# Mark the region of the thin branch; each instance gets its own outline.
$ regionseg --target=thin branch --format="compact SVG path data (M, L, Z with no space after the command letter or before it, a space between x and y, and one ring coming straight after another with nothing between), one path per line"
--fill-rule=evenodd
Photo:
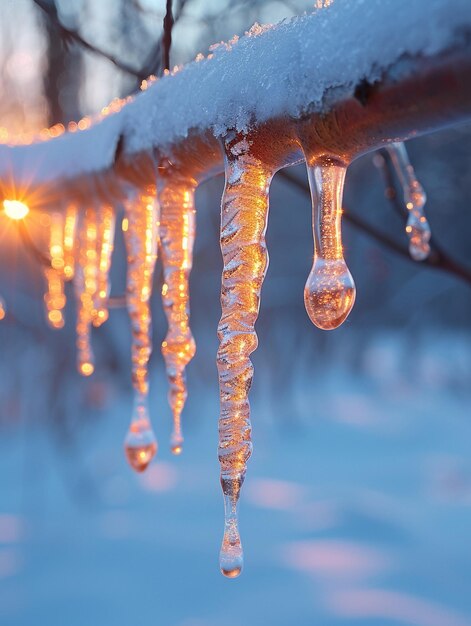
M143 80L148 77L143 71L128 64L112 54L96 45L91 43L80 34L77 30L64 26L59 17L56 5L54 1L44 0L32 0L47 16L57 29L61 37L68 46L72 41L78 44L85 49L95 54L97 54L107 59L118 68L124 72L134 76L140 80Z
M394 252L413 263L417 264L417 262L412 260L407 248L403 246L387 234L378 229L361 218L356 214L344 208L344 219L362 232ZM431 252L428 258L421 262L424 265L433 269L442 271L455 276L461 279L469 285L471 285L471 270L463 266L452 258L433 240L431 242ZM286 170L284 170L279 173L284 179L305 193L310 196L310 191L308 185ZM401 203L393 186L394 194L387 194L388 199L392 202ZM396 210L400 207L395 206Z
M170 52L172 41L172 31L174 24L174 19L172 11L172 0L166 0L166 13L163 22L162 49L161 57L163 64L163 70L170 70Z

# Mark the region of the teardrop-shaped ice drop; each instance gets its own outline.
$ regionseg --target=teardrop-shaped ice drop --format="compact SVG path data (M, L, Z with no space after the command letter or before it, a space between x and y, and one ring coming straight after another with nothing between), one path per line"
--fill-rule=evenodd
M353 279L344 260L341 233L342 198L346 169L346 165L333 157L324 156L307 165L312 200L314 249L314 259L313 266L305 286L304 299L306 310L312 322L318 327L324 330L332 330L341 325L348 316L354 304L356 291Z
M324 330L333 330L342 324L348 316L354 304L356 292L353 279L344 260L328 260L316 257L314 264L305 286L304 299L306 310L313 324Z
M219 559L221 573L228 578L235 578L239 576L243 567L243 552L238 527L238 518L237 507L240 493L240 489L244 480L244 476L239 474L235 477L221 477L221 481L224 497L225 518L224 533Z
M154 457L157 451L157 443L148 414L147 408L144 399L136 402L131 423L125 439L124 445L126 457L130 466L137 472L143 472L147 467Z
M183 438L181 434L181 430L179 429L173 432L171 438L171 451L173 455L177 456L181 454L183 450Z

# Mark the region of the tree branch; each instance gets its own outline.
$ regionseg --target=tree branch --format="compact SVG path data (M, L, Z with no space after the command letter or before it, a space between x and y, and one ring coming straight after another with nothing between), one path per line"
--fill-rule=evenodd
M136 68L130 65L96 45L91 43L80 34L77 30L69 28L63 25L59 17L56 5L54 1L46 0L33 0L34 3L42 10L57 29L61 37L68 46L72 41L92 53L97 54L105 58L113 64L119 69L124 72L134 76L140 80L147 78L149 74L145 74L142 69Z
M163 65L163 70L170 70L170 52L172 41L172 31L174 24L174 18L172 12L172 0L166 0L166 13L163 22L162 49L162 54L161 54Z
M343 218L348 222L368 236L392 251L413 263L418 264L410 256L407 248L399 243L387 234L378 229L352 212L344 208ZM463 266L452 258L432 239L430 243L431 247L431 251L429 257L420 263L435 270L439 270L458 277L471 286L471 270ZM308 185L286 170L284 170L279 173L282 178L305 193L310 196L310 191ZM388 179L392 186L387 186L385 196L395 205L395 209L403 213L402 206L394 185L391 172L388 172Z

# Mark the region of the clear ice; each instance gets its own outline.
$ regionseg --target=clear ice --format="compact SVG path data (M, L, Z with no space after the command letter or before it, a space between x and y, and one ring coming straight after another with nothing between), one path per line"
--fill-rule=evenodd
M98 263L97 246L97 212L95 208L89 207L82 214L78 226L78 254L77 265L74 275L74 285L78 307L77 314L76 334L77 338L77 366L79 373L85 376L90 376L94 371L94 357L90 341L90 335L94 309L94 300L97 288Z
M134 406L130 426L125 439L124 445L126 457L132 468L139 472L145 470L157 451L157 443L149 417L148 404L148 365L152 349L151 334L151 317L149 301L152 291L153 276L157 255L159 224L159 210L156 198L156 186L148 186L126 203L126 211L128 226L124 233L127 255L128 268L127 273L127 306L131 323L132 343L131 349L132 357L132 381L135 395Z
M408 211L408 217L405 230L409 239L409 252L411 257L416 261L421 261L426 259L430 252L431 229L424 213L424 208L426 201L426 195L421 185L416 177L413 167L410 162L406 148L403 142L394 142L386 146L403 190L405 205Z
M113 208L108 205L102 205L98 212L97 249L98 258L97 279L97 288L94 300L93 323L95 327L101 326L108 318L108 301L110 289L109 278L109 274L114 243L115 225L115 216Z
M217 358L220 390L219 457L221 468L221 483L224 495L225 515L224 534L220 554L220 567L223 574L230 578L239 576L243 565L243 553L238 529L237 510L240 491L246 472L246 465L252 451L250 413L248 394L252 383L253 367L249 356L256 348L258 342L254 327L259 312L261 288L268 265L268 256L265 239L269 205L268 199L269 189L273 173L265 164L250 154L250 148L246 139L238 142L227 142L225 146L225 169L226 179L221 208L221 248L223 259L223 266L221 297L222 315L218 328L219 346Z
M64 276L65 280L72 280L74 275L75 267L75 246L77 222L77 207L73 204L69 204L66 209L64 220L63 242L64 254Z
M161 213L160 220L160 247L164 278L162 289L162 299L168 323L168 332L162 344L162 352L165 362L169 386L168 398L173 417L173 430L171 438L171 451L178 456L182 451L183 439L181 425L181 415L187 396L185 369L195 354L196 348L189 324L190 311L189 302L189 276L192 266L192 256L195 231L194 182L174 175L168 180L162 180L158 194Z
M306 283L304 293L304 301L307 312L313 324L324 330L334 329L341 325L349 315L355 300L355 286L352 277L344 260L341 231L342 201L343 189L346 171L346 165L334 157L316 158L312 163L306 158L312 201L312 212L314 247L314 255L313 266Z

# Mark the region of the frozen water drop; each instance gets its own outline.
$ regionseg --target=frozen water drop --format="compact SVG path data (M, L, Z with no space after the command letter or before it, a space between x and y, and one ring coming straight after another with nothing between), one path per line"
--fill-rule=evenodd
M129 464L136 472L143 472L147 467L154 457L157 451L157 441L148 415L147 398L136 393L131 421L124 443L125 453Z
M93 363L85 361L80 361L79 364L79 373L83 375L84 376L89 376L93 374L94 372L94 367Z
M149 420L145 420L137 421L132 423L126 436L124 445L126 457L130 466L137 472L143 472L148 466L154 457L157 451L157 442L151 426Z
M312 199L314 250L313 266L305 286L304 299L306 310L312 322L318 327L324 330L334 329L341 325L348 316L354 304L356 291L353 279L344 260L341 233L342 198L346 169L346 165L333 157L323 157L308 165L308 175Z
M97 273L97 287L94 300L93 323L94 327L99 327L107 320L109 315L107 305L110 289L109 274L113 249L115 228L115 215L112 207L107 205L100 206L99 215L97 237L97 252L98 256Z
M171 451L173 455L177 456L181 454L183 450L183 439L184 438L173 435L171 439Z
M243 567L243 553L238 526L238 516L237 509L240 491L244 478L244 474L233 477L222 477L221 481L224 497L225 519L224 530L224 534L219 557L221 573L228 578L235 578L239 576Z
M411 257L416 261L423 261L429 256L430 250L431 229L426 218L424 208L426 201L426 194L416 176L405 146L403 142L395 142L387 145L387 149L403 190L405 205L408 211L408 217L405 230L409 240L409 252Z
M304 290L304 300L306 309L310 319L319 328L325 330L333 330L342 324L348 316L353 306L355 299L355 287L352 276L343 260L335 261L316 258Z

